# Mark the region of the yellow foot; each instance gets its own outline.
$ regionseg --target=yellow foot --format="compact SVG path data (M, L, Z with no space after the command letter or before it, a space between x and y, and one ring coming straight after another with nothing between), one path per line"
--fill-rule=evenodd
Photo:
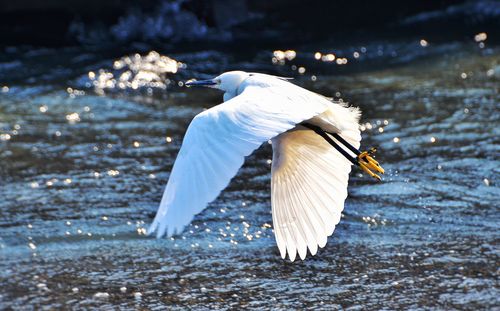
M373 172L372 171L372 170L378 173L384 174L384 170L380 165L372 156L376 151L376 148L372 148L368 151L365 151L360 153L357 157L357 160L360 167L367 173L372 177L378 179L376 180L381 180L381 177Z

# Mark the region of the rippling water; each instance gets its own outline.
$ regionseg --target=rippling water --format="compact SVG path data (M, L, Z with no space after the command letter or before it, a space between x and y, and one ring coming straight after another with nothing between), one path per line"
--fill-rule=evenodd
M170 77L170 88L116 91L95 89L87 73L105 67L111 71L114 57L104 52L74 50L7 50L0 58L0 224L0 308L83 308L100 307L191 308L366 309L423 308L498 309L500 293L498 286L499 199L498 174L500 107L500 56L498 48L453 43L424 49L419 45L374 45L357 60L351 57L345 66L314 60L314 50L302 53L298 48L296 59L273 66L272 51L259 52L250 57L208 52L170 55L188 66ZM222 96L213 91L178 88L177 82L190 77L208 75L234 67L298 77L294 83L363 108L363 147L379 146L379 158L387 173L380 184L354 169L342 221L324 249L315 256L293 263L281 259L273 237L269 191L271 149L267 144L254 153L221 196L199 215L180 237L159 240L145 236L143 232L153 217L188 123L195 114L219 102ZM357 47L339 52L350 56Z

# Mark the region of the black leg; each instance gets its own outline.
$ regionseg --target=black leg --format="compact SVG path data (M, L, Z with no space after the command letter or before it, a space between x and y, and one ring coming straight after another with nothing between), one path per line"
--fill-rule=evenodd
M362 152L357 149L350 144L337 133L332 133L326 132L319 127L308 123L302 123L303 126L312 130L323 138L353 164L358 166L372 177L376 178L377 180L381 180L380 176L372 172L372 170L384 174L384 170L379 164L372 156L376 149L372 148L371 151L366 151ZM331 135L348 149L356 155L356 157L351 156L351 155L334 141L329 135Z
M345 140L338 134L337 133L333 133L327 132L339 141L350 150L357 155L360 155L361 152L353 146L350 144Z
M355 165L359 165L358 161L353 157L350 155L341 147L324 131L319 127L311 124L305 123L304 123L300 125L302 125L312 130L322 137L331 145L345 157L352 163ZM352 151L357 155L361 154L360 153L359 151L349 144L342 138L338 135L336 134L334 135L332 134L335 138L339 140L343 145L347 144L346 147L348 148ZM340 137L342 139L338 139L336 136ZM353 148L355 151L352 150Z

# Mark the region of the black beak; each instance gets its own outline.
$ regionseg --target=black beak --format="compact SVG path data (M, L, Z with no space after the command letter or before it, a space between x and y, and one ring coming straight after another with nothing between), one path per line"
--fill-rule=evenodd
M209 80L205 80L191 81L185 83L185 84L187 87L196 86L207 86L209 87L217 84L214 80L210 79Z

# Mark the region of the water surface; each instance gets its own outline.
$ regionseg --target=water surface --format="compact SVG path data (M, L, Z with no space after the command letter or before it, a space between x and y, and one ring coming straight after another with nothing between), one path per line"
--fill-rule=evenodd
M74 49L52 50L7 49L0 58L0 175L0 308L22 309L87 308L161 308L230 309L234 308L313 309L395 309L399 308L492 309L499 307L498 261L499 219L498 169L500 109L500 55L497 47L478 48L474 43L453 43L425 46L420 42L380 44L342 48L336 55L350 60L346 65L314 60L315 51L327 54L330 46L297 48L295 59L272 63L272 51L226 54L210 51L169 55L187 66L159 77L167 86L130 88L95 88L89 72L99 76L102 68L117 75L113 53ZM152 220L188 123L195 114L220 102L220 93L181 88L177 83L193 76L204 77L232 68L271 72L297 77L294 83L362 108L363 147L379 146L378 158L387 172L380 184L355 169L351 175L349 194L341 222L326 246L316 256L292 263L281 259L273 237L269 191L271 148L266 144L251 156L230 185L179 237L159 240L143 235Z

